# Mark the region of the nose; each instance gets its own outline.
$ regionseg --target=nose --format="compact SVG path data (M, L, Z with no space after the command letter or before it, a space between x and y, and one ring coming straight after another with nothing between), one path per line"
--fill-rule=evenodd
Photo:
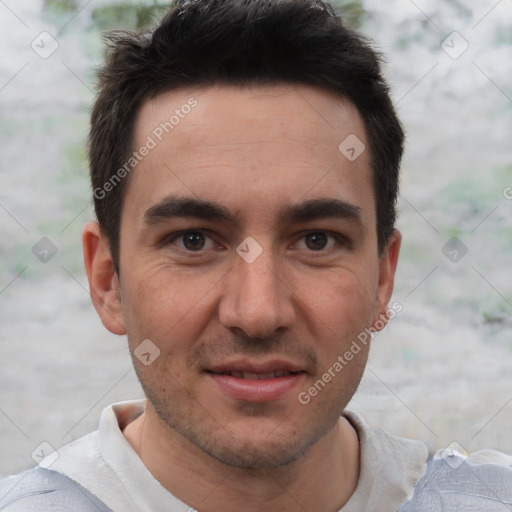
M291 287L284 274L279 272L280 266L270 251L263 251L254 261L248 262L238 255L234 257L233 269L227 274L219 309L220 322L228 329L241 329L252 338L265 338L284 328L289 328L293 325L296 315Z

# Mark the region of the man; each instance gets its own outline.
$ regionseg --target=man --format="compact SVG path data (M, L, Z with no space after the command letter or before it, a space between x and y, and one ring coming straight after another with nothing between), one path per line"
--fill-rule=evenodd
M107 330L127 336L133 361L147 400L114 404L103 412L98 431L67 445L37 468L1 481L0 510L175 511L344 511L510 510L512 502L512 470L508 456L487 450L465 460L460 454L430 456L423 442L396 438L368 425L357 414L344 410L360 383L373 333L383 328L400 304L388 309L402 237L394 225L403 132L390 101L377 56L363 38L344 27L329 5L318 0L178 0L154 32L142 34L116 33L110 40L110 53L100 75L99 94L92 112L89 154L93 192L98 222L90 222L83 230L84 257L93 303Z

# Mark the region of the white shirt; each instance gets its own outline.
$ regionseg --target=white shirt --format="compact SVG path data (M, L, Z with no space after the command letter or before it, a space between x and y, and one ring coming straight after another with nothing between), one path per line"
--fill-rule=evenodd
M122 434L122 428L143 412L144 400L116 403L106 408L102 413L98 430L79 439L58 450L58 457L48 468L63 474L74 480L90 491L115 512L193 512L192 508L178 499L156 480ZM427 447L420 441L398 438L380 429L371 429L360 416L352 412L345 412L345 416L355 428L359 437L361 453L360 477L356 490L347 503L339 512L396 512L405 501L412 496L416 484L425 472L428 455Z

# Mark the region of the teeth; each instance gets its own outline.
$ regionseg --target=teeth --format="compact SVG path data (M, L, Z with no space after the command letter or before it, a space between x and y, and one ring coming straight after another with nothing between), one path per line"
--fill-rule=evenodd
M252 380L259 379L258 374L247 372L243 372L242 377L243 379Z
M262 373L257 375L257 378L260 379L265 379L274 378L275 376L275 372L270 372L268 373Z

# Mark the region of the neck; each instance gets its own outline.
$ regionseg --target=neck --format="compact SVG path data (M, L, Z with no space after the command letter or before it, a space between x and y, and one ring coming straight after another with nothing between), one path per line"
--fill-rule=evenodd
M270 511L297 512L307 510L319 510L335 512L343 507L355 490L359 475L359 443L356 432L350 423L342 416L338 422L325 436L296 461L284 467L269 469L246 469L229 466L211 457L164 424L149 403L143 414L126 426L122 433L152 474L165 488L182 501L202 512L215 512L219 510L226 512L266 512Z

